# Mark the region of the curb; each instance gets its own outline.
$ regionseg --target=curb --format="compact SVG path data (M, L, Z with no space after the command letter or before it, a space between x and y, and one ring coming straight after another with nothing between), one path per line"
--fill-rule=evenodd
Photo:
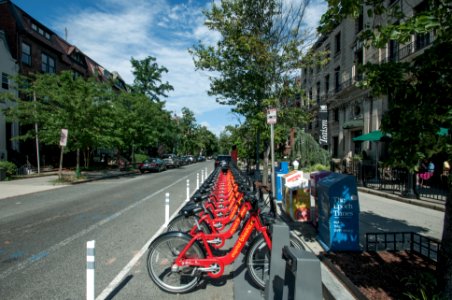
M440 203L436 203L430 200L423 199L423 200L404 198L396 195L378 191L376 190L371 189L362 187L358 187L358 191L363 192L370 194L376 195L382 197L401 202L418 206L444 212L445 210L445 202L444 204Z
M68 184L75 185L90 182L105 179L131 175L137 174L138 175L139 173L135 171L128 171L130 172L126 172L115 174L106 174L98 177L92 178L88 178L83 180L71 182Z
M334 275L343 285L352 295L355 299L360 300L368 300L368 299L358 288L350 279L336 268L331 261L320 253L317 257Z

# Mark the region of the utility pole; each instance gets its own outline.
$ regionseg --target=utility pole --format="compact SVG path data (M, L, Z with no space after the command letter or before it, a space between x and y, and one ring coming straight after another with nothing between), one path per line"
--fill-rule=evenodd
M277 111L275 108L271 108L267 110L267 122L270 126L271 134L270 132L271 138L271 175L272 195L274 199L276 197L275 176L275 170L274 149L274 124L276 124L277 120ZM263 175L267 176L267 173Z

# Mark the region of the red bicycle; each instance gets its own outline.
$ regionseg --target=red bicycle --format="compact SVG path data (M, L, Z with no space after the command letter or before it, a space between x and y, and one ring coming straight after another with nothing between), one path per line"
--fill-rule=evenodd
M253 232L257 232L247 251L246 258L246 265L251 278L258 288L264 289L269 276L270 256L272 245L271 236L268 226L275 220L272 215L261 213L257 199L248 197L246 201L250 206L250 214L238 237L233 246L225 255L217 256L213 253L209 240L219 237L219 234L207 234L198 231L194 236L181 232L168 232L161 235L151 243L147 258L147 267L149 275L155 284L161 289L170 293L186 293L195 288L204 274L212 278L218 278L222 276L226 265L233 263L247 244ZM290 242L292 247L303 249L301 241L291 234Z

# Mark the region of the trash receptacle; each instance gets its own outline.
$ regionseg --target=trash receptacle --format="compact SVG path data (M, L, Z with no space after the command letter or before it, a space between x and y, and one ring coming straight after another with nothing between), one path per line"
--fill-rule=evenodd
M319 239L322 246L328 251L360 251L359 240L359 202L355 176L333 173L318 182L317 188L319 209L318 229Z
M6 169L2 167L0 167L0 181L2 181L6 179Z

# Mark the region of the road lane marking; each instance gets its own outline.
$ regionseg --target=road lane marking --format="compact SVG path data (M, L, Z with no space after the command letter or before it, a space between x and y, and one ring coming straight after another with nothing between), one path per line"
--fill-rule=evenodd
M56 244L47 249L41 251L40 253L47 253L47 256L57 251L71 242L77 239L82 237L87 234L96 229L117 218L128 211L145 202L162 192L184 180L192 174L190 174L183 177L169 185L140 200L116 213L92 225L86 229L79 232ZM40 260L34 260L30 258L11 267L0 273L0 280L5 279L13 273L20 271Z
M120 284L126 276L130 271L137 263L146 252L153 240L157 238L166 228L166 224L163 224L159 229L144 245L140 250L129 262L118 274L110 283L101 293L95 300L103 300L107 298ZM170 216L169 220L172 220L186 203L187 202L183 201L176 211ZM195 190L190 194L193 195L196 190Z

